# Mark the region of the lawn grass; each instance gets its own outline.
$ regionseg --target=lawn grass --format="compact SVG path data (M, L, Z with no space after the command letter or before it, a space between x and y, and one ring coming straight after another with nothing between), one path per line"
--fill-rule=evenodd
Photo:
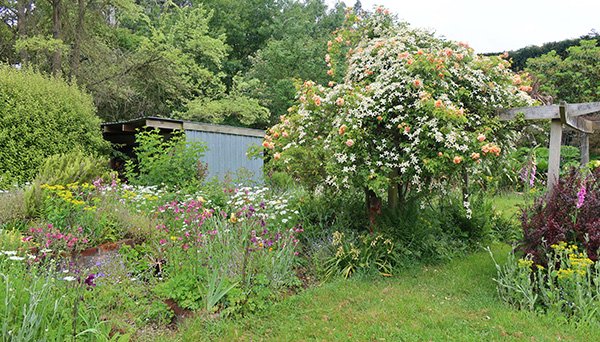
M493 280L496 270L487 251L481 251L461 260L456 260L446 265L405 270L392 278L357 277L353 279L335 281L305 291L273 305L265 312L247 317L212 321L191 320L182 326L176 337L160 339L166 341L516 341L592 341L597 339L600 327L578 327L549 316L514 310L498 298ZM504 262L510 247L505 245L494 245L492 249L498 262Z
M493 197L493 207L496 212L500 214L506 219L512 219L516 221L520 222L520 217L521 211L520 207L532 203L533 195L516 192L511 192L507 193L504 193Z

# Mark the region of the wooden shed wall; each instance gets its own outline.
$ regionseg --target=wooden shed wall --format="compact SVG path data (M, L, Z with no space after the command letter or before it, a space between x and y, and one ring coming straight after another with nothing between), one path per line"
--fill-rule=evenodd
M258 182L262 182L262 175L263 159L249 159L246 155L248 148L254 144L260 145L262 141L260 137L210 132L186 129L187 138L193 140L199 140L205 142L208 150L205 154L203 161L208 163L209 172L208 179L218 176L220 179L228 172L234 174L242 167L246 169L254 174L253 179Z

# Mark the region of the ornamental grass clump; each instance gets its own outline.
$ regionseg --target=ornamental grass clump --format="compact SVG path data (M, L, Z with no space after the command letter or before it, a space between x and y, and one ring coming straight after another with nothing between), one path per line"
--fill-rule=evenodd
M579 246L580 250L585 251L591 260L597 261L600 244L600 195L600 169L589 171L572 168L569 173L559 179L550 197L542 196L535 200L534 204L523 209L522 218L523 238L519 245L525 254L530 256L535 263L544 266L548 265L546 257L551 250L551 246L563 241L571 245Z

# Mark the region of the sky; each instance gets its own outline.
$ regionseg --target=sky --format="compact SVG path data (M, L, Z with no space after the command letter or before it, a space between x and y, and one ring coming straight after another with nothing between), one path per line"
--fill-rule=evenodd
M594 29L600 32L600 0L501 0L497 1L479 0L361 0L363 10L372 10L374 5L380 5L398 15L400 19L409 23L412 27L427 28L448 39L466 42L478 53L502 52L515 50L532 45L540 46L545 43L577 38L589 33ZM325 0L330 6L338 1L343 2L348 6L353 6L357 0Z

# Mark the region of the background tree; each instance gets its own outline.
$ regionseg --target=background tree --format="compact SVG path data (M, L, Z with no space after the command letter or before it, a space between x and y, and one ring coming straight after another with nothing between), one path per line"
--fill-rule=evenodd
M560 41L545 43L540 46L532 45L508 52L511 63L511 69L516 72L523 71L527 66L527 60L530 58L537 58L554 50L560 57L565 58L567 57L567 49L572 46L578 45L581 40L589 40L598 37L596 30L592 29L591 32L576 39L567 39ZM485 56L492 56L500 53L490 53Z
M536 58L529 59L527 62L527 71L536 76L540 83L540 91L552 96L556 101L566 101L571 103L584 102L593 102L600 101L600 47L597 46L597 40L581 40L579 45L569 47L566 51L566 57L561 57L557 52L553 50L548 53Z
M593 102L600 101L600 49L595 38L591 40L581 40L578 45L569 47L566 51L566 56L562 57L554 50L539 57L528 60L526 70L536 77L539 83L541 93L553 97L555 104L562 100L570 103ZM600 156L600 134L593 134L590 138L590 153ZM573 134L568 134L565 138L573 139ZM575 138L572 142L577 142Z
M313 0L302 3L298 2L290 3L284 10L284 14L276 19L274 24L277 28L273 36L266 46L250 57L252 65L245 77L258 80L251 89L253 96L260 100L262 104L268 108L271 114L268 124L272 125L278 120L279 116L286 113L287 109L293 105L296 90L294 84L298 80L305 80L310 79L325 85L329 80L325 67L327 63L324 57L327 51L326 41L334 30L343 24L345 12L343 4L338 3L336 8L329 10L323 0ZM338 76L336 80L340 81L342 76Z
M0 5L0 60L10 64L29 65L42 72L73 81L92 95L99 116L105 121L123 120L141 116L156 116L177 117L261 128L273 120L265 113L265 105L275 117L288 108L295 93L292 78L326 80L322 68L325 36L342 23L343 3L330 12L323 0L297 1L258 0L239 2L228 0L182 1L83 0L71 1L3 1Z

